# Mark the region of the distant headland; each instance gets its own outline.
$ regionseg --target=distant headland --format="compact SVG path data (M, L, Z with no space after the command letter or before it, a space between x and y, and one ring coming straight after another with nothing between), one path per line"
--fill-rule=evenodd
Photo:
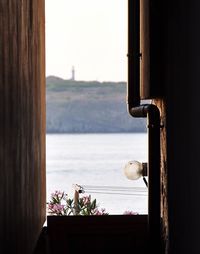
M46 79L46 129L47 133L119 133L123 132L127 133L132 132L146 132L146 119L135 119L128 115L126 101L126 82L113 82L107 81L103 82L93 81L77 81L73 78L67 80L54 76L48 76Z

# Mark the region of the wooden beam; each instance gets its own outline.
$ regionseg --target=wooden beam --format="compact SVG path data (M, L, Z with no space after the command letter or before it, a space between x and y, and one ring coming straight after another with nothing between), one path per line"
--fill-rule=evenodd
M9 0L7 1L0 1L0 95L0 201L1 205L0 214L0 236L1 248L0 252L5 253L31 253L45 219L46 213L45 205L46 201L45 193L46 189L45 182L45 80L44 13L44 0Z

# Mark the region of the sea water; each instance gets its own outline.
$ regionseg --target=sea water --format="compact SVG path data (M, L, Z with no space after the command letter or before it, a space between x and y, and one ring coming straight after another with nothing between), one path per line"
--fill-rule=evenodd
M93 200L95 197L100 208L105 208L109 214L122 214L126 211L131 211L143 214L147 214L147 189L142 179L134 181L126 178L123 171L125 165L128 161L135 160L142 162L147 162L147 133L118 133L116 134L46 134L46 153L47 185L47 201L49 200L50 194L56 190L64 191L72 198L74 193L73 184L77 184L85 188L85 195L90 195Z

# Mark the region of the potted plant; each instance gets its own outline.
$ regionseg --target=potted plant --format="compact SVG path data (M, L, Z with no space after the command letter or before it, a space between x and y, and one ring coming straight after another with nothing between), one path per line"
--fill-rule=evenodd
M96 199L92 200L90 195L85 195L79 198L79 194L76 190L75 193L74 198L70 198L64 191L55 191L55 192L51 194L51 198L49 202L47 204L47 211L49 215L67 216L72 215L85 215L83 216L92 215L108 215L104 208L99 209Z
M147 245L147 215L139 215L130 211L126 211L123 215L109 215L104 208L100 208L97 203L96 199L92 199L90 195L85 195L79 196L79 192L75 191L74 198L70 198L64 191L55 191L51 196L50 200L47 204L47 210L48 214L47 219L47 230L49 238L50 253L88 253L110 253L121 252L123 253L130 250L134 245L134 249L139 253L143 253L143 251ZM133 216L124 216L126 215L135 215Z

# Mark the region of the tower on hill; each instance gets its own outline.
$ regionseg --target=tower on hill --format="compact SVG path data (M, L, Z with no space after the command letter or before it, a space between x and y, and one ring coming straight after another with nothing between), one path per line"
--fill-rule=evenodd
M75 69L73 65L72 67L72 71L71 80L74 81L75 81Z

